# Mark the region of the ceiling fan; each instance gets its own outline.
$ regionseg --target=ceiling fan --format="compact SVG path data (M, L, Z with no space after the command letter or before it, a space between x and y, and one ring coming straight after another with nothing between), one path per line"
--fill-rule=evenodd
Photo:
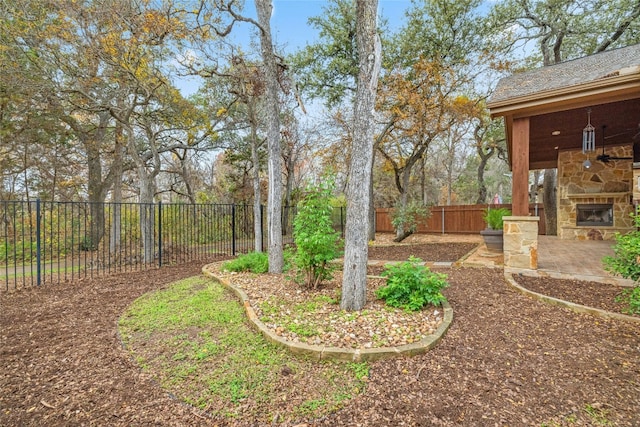
M607 163L611 161L622 160L631 160L634 158L632 157L622 157L612 156L608 154L605 153L605 139L604 133L606 126L603 125L602 128L602 154L601 154L597 156L597 160L603 162L603 163Z

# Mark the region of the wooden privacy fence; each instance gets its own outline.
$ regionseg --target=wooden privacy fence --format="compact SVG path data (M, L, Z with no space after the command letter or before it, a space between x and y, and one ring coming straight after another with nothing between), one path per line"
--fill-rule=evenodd
M488 205L480 205L430 206L430 218L419 223L417 233L446 233L471 234L478 233L487 227L483 219L483 212L487 209ZM376 232L393 232L395 231L391 223L391 208L378 208L376 211ZM546 234L544 219L544 210L542 204L530 204L530 214L541 218L538 225L540 235ZM511 204L501 204L497 205L489 205L493 209L502 207L511 209Z

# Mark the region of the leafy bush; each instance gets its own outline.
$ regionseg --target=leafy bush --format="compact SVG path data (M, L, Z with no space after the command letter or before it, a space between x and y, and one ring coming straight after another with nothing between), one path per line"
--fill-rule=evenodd
M494 209L488 208L484 211L483 218L487 225L488 229L499 230L503 230L503 216L510 216L512 213L510 209L504 208L500 208Z
M413 311L417 311L427 304L439 305L447 300L441 291L449 285L446 281L446 275L432 272L425 266L421 264L422 260L411 256L408 261L392 265L385 266L384 270L381 274L387 278L387 285L378 289L376 292L377 297L385 300L386 304L393 307L397 307Z
M635 286L635 287L624 290L616 299L617 302L627 303L628 307L625 311L630 314L640 314L640 286Z
M623 235L616 233L616 244L613 248L614 252L614 256L608 256L603 258L604 268L608 271L628 279L631 279L637 282L640 281L640 231L637 230L640 226L640 215L632 215L635 224L636 230L628 233Z
M417 229L418 221L428 218L430 215L429 209L425 206L415 202L411 202L404 206L398 206L391 211L391 223L395 230L402 228L404 233L414 233Z
M297 250L293 261L300 272L297 278L309 287L316 288L320 282L330 278L334 268L328 263L339 256L338 244L339 240L339 233L334 230L332 226L331 216L333 209L331 205L331 195L333 188L333 180L326 180L324 184L307 189L307 193L298 205L298 212L294 221L294 239Z
M623 291L616 299L616 301L627 303L628 307L627 311L632 314L640 314L640 230L640 215L632 215L636 230L623 235L619 233L616 234L616 244L613 248L614 252L614 256L608 256L603 258L603 262L605 270L632 280L638 285L633 288Z
M233 260L226 262L222 265L222 269L224 270L236 272L243 272L248 271L260 274L268 272L268 257L266 253L258 252L251 252L240 256Z

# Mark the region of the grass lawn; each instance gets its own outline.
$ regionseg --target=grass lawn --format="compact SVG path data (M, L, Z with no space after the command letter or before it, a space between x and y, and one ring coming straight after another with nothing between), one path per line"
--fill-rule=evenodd
M308 360L293 356L283 349L270 343L250 328L242 308L234 296L217 283L204 277L193 277L172 284L166 288L143 296L134 302L119 320L119 332L126 347L138 364L156 379L166 391L216 417L229 421L235 418L252 419L260 423L318 418L341 407L350 399L364 390L368 378L369 366L365 363L344 363Z

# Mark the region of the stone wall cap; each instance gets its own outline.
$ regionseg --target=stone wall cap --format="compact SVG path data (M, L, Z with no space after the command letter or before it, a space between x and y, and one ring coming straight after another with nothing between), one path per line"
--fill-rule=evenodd
M540 218L539 216L504 216L502 221L528 221L537 222L541 219Z

